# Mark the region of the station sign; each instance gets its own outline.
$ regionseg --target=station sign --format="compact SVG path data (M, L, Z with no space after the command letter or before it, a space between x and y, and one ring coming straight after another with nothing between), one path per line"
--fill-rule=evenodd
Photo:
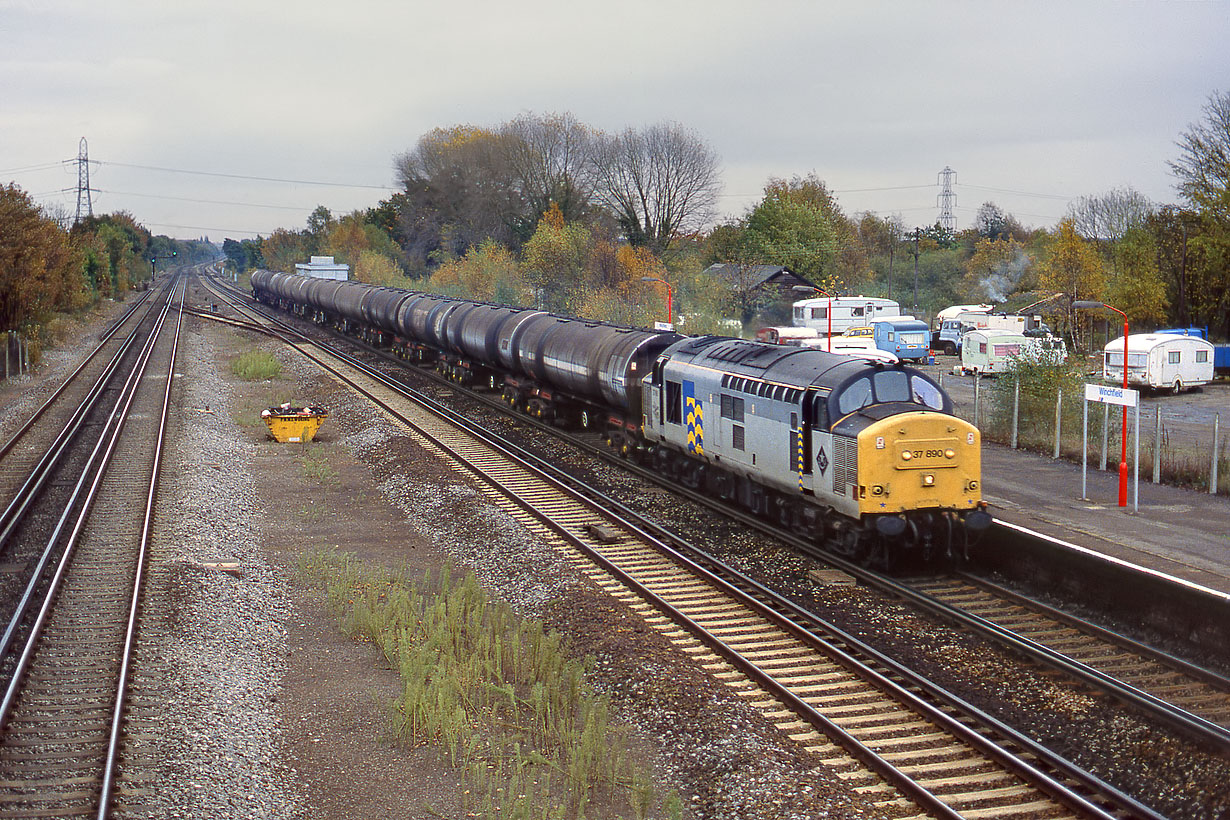
M1138 406L1139 398L1139 391L1133 389L1095 384L1085 384L1085 400L1090 401L1132 407Z
M654 326L654 330L659 331L673 331L674 327L673 323L668 323L659 321L655 321Z

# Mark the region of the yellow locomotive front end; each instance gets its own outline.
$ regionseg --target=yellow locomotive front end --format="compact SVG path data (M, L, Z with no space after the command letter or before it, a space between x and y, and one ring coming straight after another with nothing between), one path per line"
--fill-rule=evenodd
M858 433L859 472L858 498L860 514L901 513L916 510L936 509L961 512L981 509L981 484L980 433L976 427L954 416L930 412L911 412L893 415L869 425Z
M891 565L897 557L918 553L928 564L938 555L968 559L972 539L992 524L981 494L980 433L976 427L956 417L942 413L921 411L896 414L869 424L858 433L859 481L856 490L860 516L865 524L878 532L883 563Z

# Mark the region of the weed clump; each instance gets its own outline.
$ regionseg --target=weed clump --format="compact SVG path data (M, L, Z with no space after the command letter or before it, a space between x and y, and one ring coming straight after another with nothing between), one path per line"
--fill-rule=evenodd
M231 369L235 376L246 381L263 381L275 379L280 376L282 367L280 362L271 354L266 352L253 350L242 353L231 362Z
M467 781L464 810L484 818L581 818L596 796L624 807L619 816L679 818L683 806L674 792L659 800L648 778L631 764L626 753L626 729L612 723L606 700L598 696L585 681L588 661L568 657L558 632L545 630L541 622L520 618L504 603L491 600L471 573L459 581L447 570L414 583L405 574L366 567L351 555L317 554L301 559L301 576L325 588L328 605L349 635L375 644L402 679L402 693L389 705L393 735L403 743L439 742L450 764L461 771Z

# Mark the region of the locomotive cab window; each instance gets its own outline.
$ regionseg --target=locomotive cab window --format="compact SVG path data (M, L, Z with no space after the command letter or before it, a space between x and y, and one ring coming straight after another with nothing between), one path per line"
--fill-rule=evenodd
M875 376L875 393L877 402L881 403L894 402L911 402L911 395L909 385L909 375L903 371L892 370L879 372Z
M911 385L913 393L913 401L941 411L944 409L944 397L939 388L930 381L916 375L911 377Z
M838 402L839 412L843 415L853 412L864 406L873 403L872 385L869 378L860 378L846 387L839 397Z

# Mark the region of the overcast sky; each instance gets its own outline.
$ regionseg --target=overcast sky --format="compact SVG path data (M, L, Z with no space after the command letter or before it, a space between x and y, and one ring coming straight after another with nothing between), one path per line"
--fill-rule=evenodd
M1074 198L1130 186L1160 204L1176 201L1169 168L1178 135L1199 118L1211 92L1230 90L1230 0L1103 2L872 2L673 0L479 2L475 0L284 0L0 0L0 185L12 180L42 203L76 209L78 141L88 139L94 212L128 211L154 232L180 237L245 238L280 227L300 228L318 203L338 214L373 205L394 190L393 158L430 129L460 124L497 125L524 113L571 113L582 122L610 132L672 120L696 131L722 157L722 216L735 217L760 198L766 179L814 173L828 184L847 213L899 214L907 227L936 222L939 171L954 169L958 227L969 226L980 204L991 200L1027 225L1052 227Z

